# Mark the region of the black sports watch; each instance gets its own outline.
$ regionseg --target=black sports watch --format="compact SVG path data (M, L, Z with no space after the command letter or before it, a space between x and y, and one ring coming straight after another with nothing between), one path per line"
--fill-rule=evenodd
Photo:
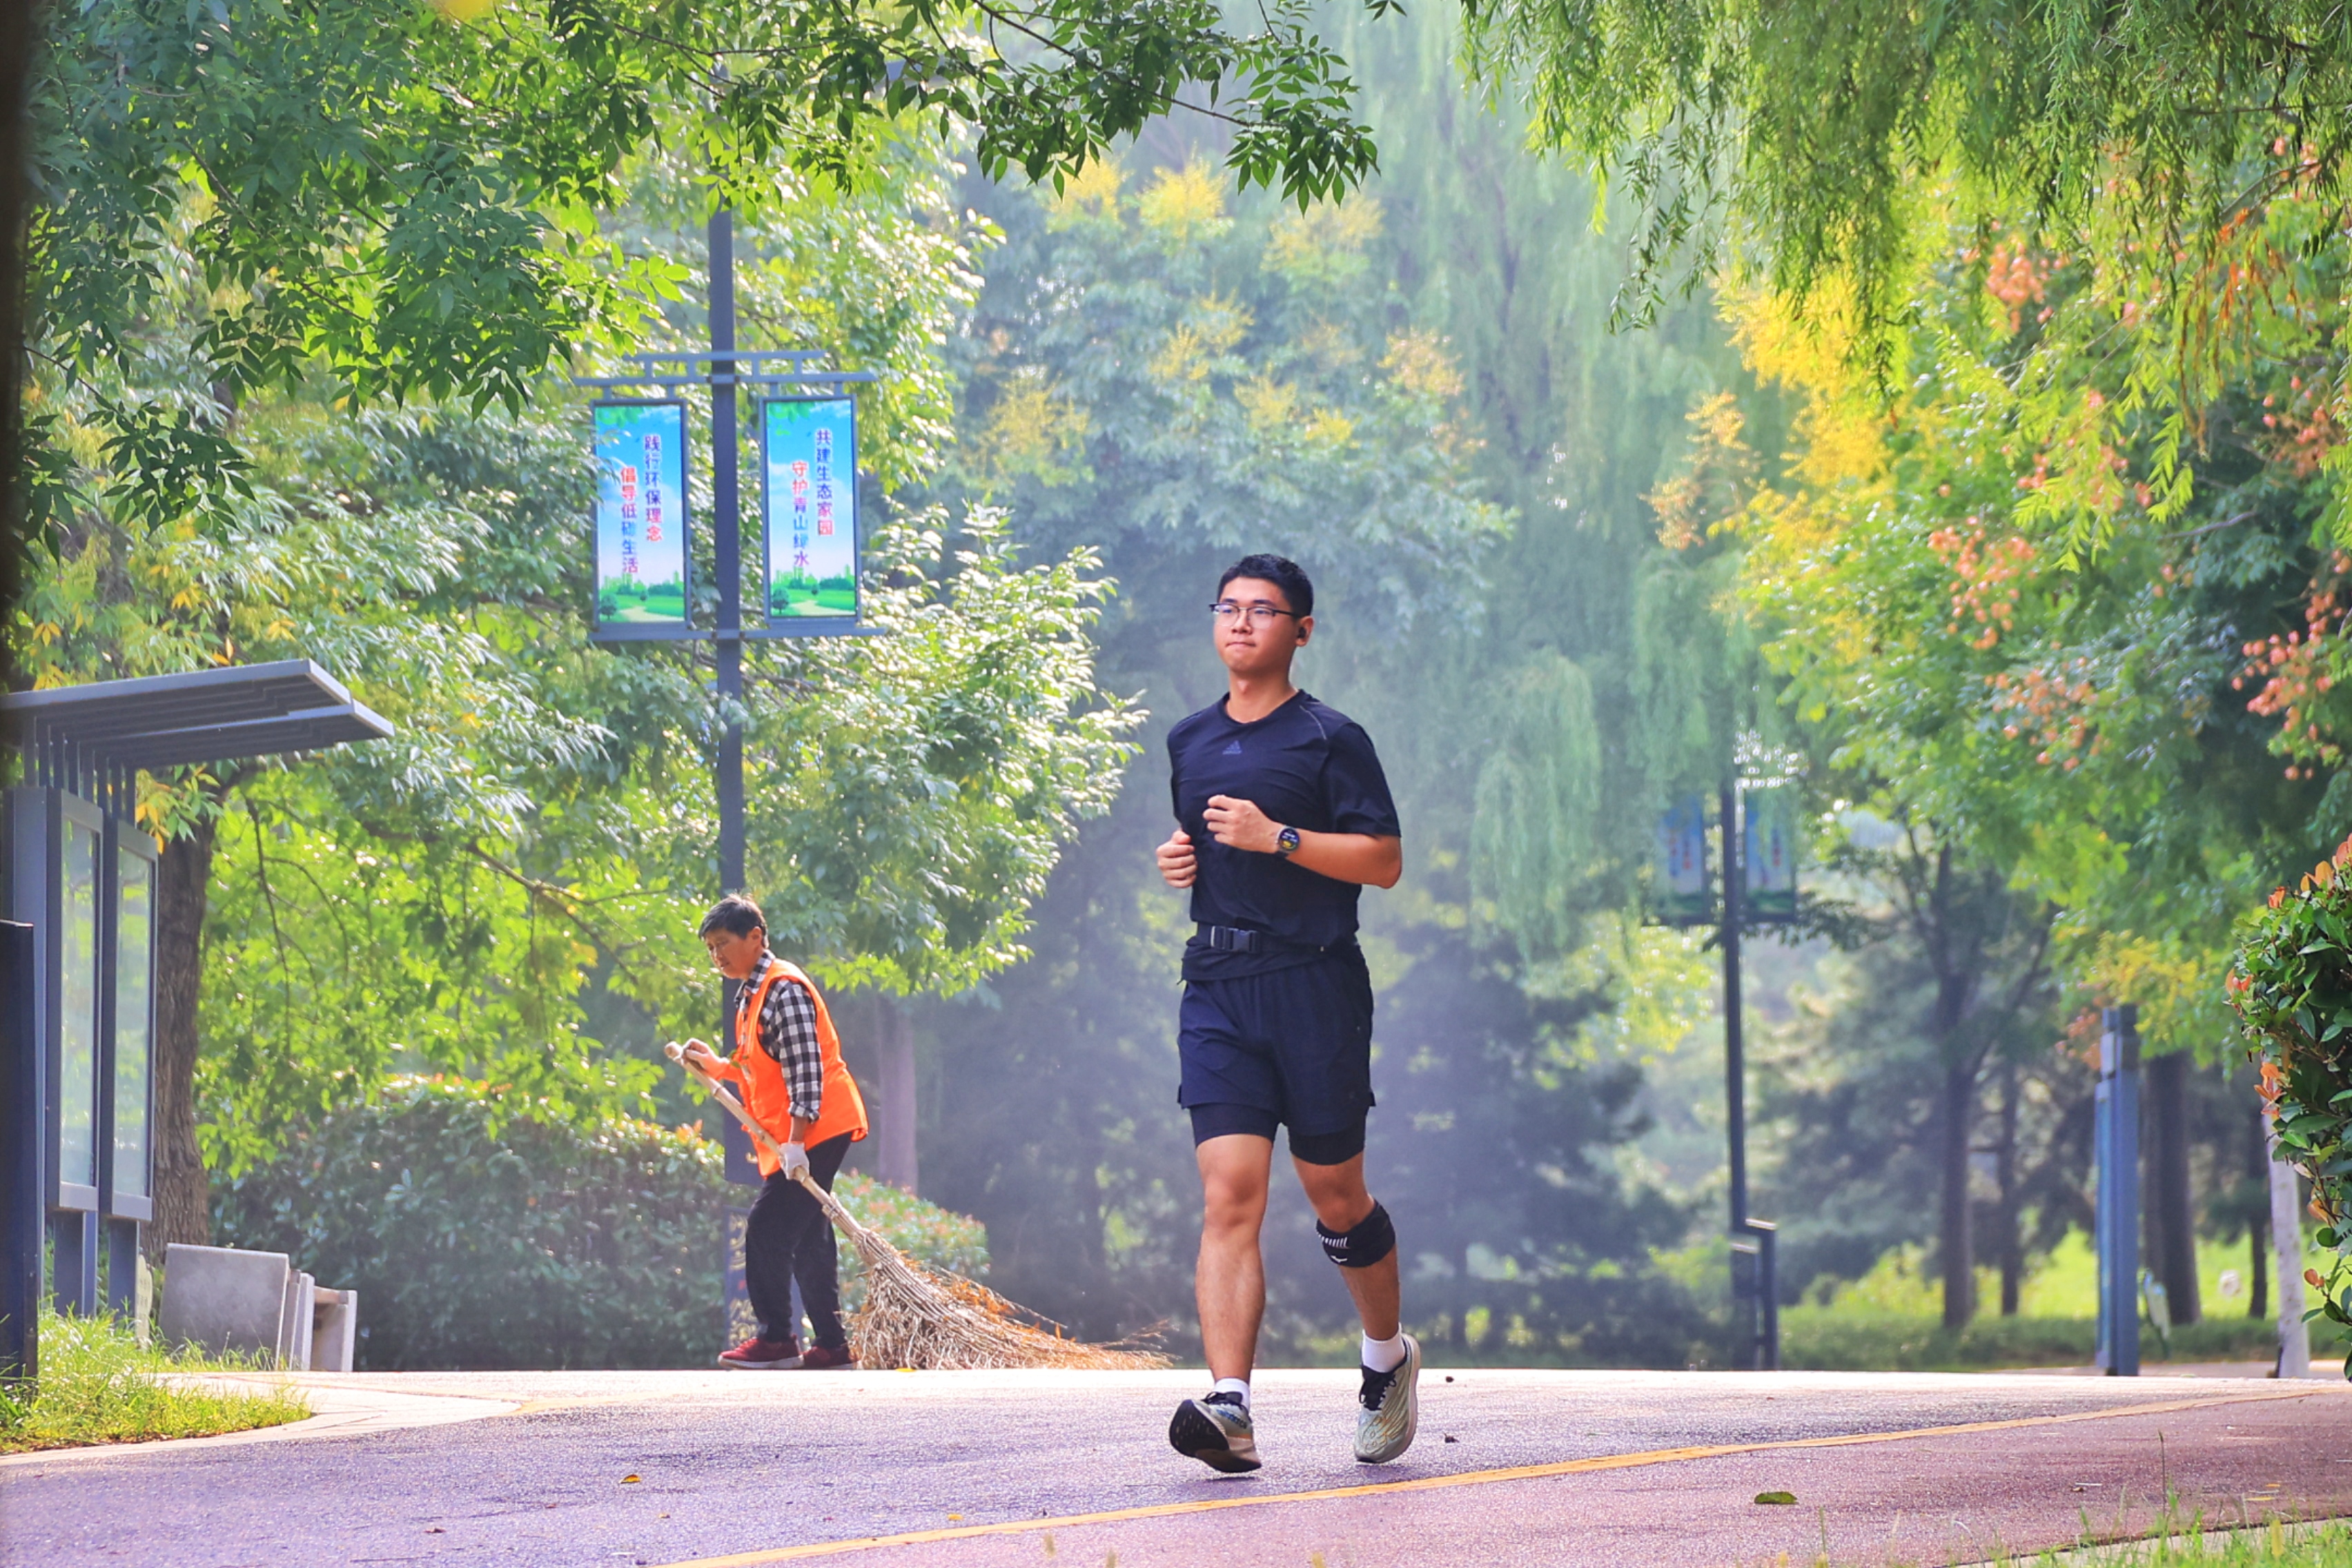
M1277 831L1276 854L1279 857L1287 859L1300 846L1301 840L1299 832L1296 827L1285 826Z

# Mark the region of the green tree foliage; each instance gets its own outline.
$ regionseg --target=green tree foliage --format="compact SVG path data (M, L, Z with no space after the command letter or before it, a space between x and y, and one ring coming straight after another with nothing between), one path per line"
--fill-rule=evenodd
M1758 10L1702 0L1664 7L1604 0L1501 0L1469 5L1471 58L1503 91L1522 91L1538 134L1624 184L1643 207L1634 251L1637 300L1651 299L1678 261L1706 268L1723 257L1761 252L1778 286L1801 295L1833 278L1849 279L1871 332L1899 320L1918 236L1914 221L1927 192L1950 193L1971 225L2032 213L2042 239L2064 247L2099 228L2120 227L2148 245L2151 273L2185 283L2232 226L2308 172L2327 188L2338 184L2352 58L2332 11L2291 0L2224 5L1958 5L1927 13L1806 3Z
M1629 1182L1612 1153L1643 1131L1639 1067L1625 1059L1595 1061L1580 1026L1612 999L1594 987L1560 1001L1532 994L1514 967L1478 952L1468 929L1430 921L1397 933L1413 968L1385 995L1378 1037L1389 1073L1370 1134L1368 1162L1410 1254L1407 1313L1430 1342L1455 1355L1517 1364L1685 1365L1710 1355L1711 1329L1688 1295L1646 1265L1643 1244L1678 1237L1687 1217L1657 1189ZM1315 1279L1328 1322L1337 1280ZM1303 1229L1290 1243L1295 1259L1309 1259Z
M1470 434L1453 424L1460 374L1439 338L1399 321L1380 292L1363 287L1381 224L1378 200L1363 197L1302 214L1231 209L1234 195L1204 159L1133 177L1117 162L1099 163L1050 202L1010 204L996 275L1028 284L993 283L971 334L967 439L947 479L1013 508L1026 536L1061 549L1087 542L1117 552L1129 538L1181 545L1213 584L1215 567L1247 548L1286 549L1318 570L1319 613L1398 626L1461 615L1482 555L1503 531L1501 512L1460 489ZM1161 636L1185 637L1207 602L1153 595L1148 604Z
M1968 854L1990 858L2062 910L2059 932L2079 978L2148 1006L2152 1037L2211 1052L2224 1033L2213 982L2233 910L2300 855L2299 841L2341 814L2298 763L2283 769L2264 753L2308 742L2276 731L2247 687L2250 650L2299 597L2322 594L2334 555L2311 542L2320 501L2249 387L2216 400L2190 524L2161 536L2140 527L2067 570L2064 535L2037 521L2035 497L2050 485L2105 482L2134 505L2129 449L2098 445L2098 428L2053 428L2022 380L2091 386L2111 371L1962 266L1918 276L1916 327L1905 340L1906 387L1892 418L1846 367L1837 336L1799 325L1785 300L1752 294L1737 309L1752 363L1803 397L1786 485L1759 494L1737 527L1748 544L1747 597L1774 633L1767 655L1790 680L1790 705L1862 799L1882 790L1885 815L1932 822ZM2086 278L2036 270L2025 292L2006 266L1997 280L2021 300L2088 310Z
M708 1018L708 965L692 941L716 828L708 763L719 717L705 688L708 651L592 646L581 529L592 487L575 395L552 386L522 413L424 401L405 410L337 410L318 384L255 393L236 412L244 489L205 513L142 518L107 500L103 411L86 382L58 387L57 430L99 478L46 541L11 637L44 682L295 656L316 657L399 726L395 738L303 763L186 773L142 783L142 821L204 851L194 879L213 884L201 1022L208 1051L158 1058L200 1083L206 1157L227 1171L269 1157L285 1129L401 1067L478 1074L566 1105L646 1108L656 1018ZM759 892L782 941L832 982L951 990L1017 957L1026 908L1062 840L1116 785L1129 719L1091 686L1088 630L1106 587L1085 555L1025 565L983 514L948 549L934 517L909 514L876 532L868 617L892 634L847 646L763 645L750 657L746 719ZM879 475L909 478L938 460L950 393L938 350L970 304L976 234L949 206L937 149L915 143L894 154L886 183L846 199L803 189L744 224L743 318L761 329L815 334L892 375L864 424ZM656 160L632 171L633 205L614 224L648 258L689 254L685 175ZM149 369L162 382L202 314L188 308L149 323ZM194 1165L194 1105L162 1130ZM674 331L692 331L698 300L679 298Z
M1769 1036L1759 1110L1780 1149L1759 1184L1759 1203L1782 1220L1782 1289L1792 1299L1816 1276L1859 1278L1894 1244L1931 1240L1946 1287L1947 1325L1958 1328L1975 1315L1975 1267L1988 1261L2001 1268L2006 1309L2012 1312L2024 1262L2090 1218L2084 1195L2091 1074L2078 1055L2050 1048L2060 1029L2049 940L2049 911L1992 868L1915 827L1904 831L1862 824L1834 850L1828 871L1864 890L1853 951L1824 959L1826 984ZM1994 1152L1991 1188L1972 1173L1973 1154ZM1997 1115L1989 1128L1979 1120L1987 1086L1997 1086Z
M1192 87L1217 99L1237 175L1304 200L1341 190L1373 167L1373 144L1349 113L1349 81L1292 7L1277 7L1256 34L1229 34L1213 6L1185 3L1142 13L1058 0L973 15L938 8L735 0L637 17L602 5L452 0L435 9L394 0L341 0L303 8L236 0L190 9L139 0L58 8L35 95L37 182L45 198L31 239L34 337L44 352L81 377L125 369L157 300L176 290L160 234L188 222L187 248L206 304L185 383L231 399L323 369L359 401L424 394L520 405L541 367L671 289L673 278L601 232L596 214L617 205L629 157L666 133L729 201L752 205L772 193L777 170L794 167L835 187L858 184L909 124L974 126L983 165L1064 178ZM108 424L122 495L150 510L179 511L236 483L237 443L187 400L158 407L113 396Z
M2275 1124L2276 1157L2291 1163L2311 1180L2314 1210L2324 1221L2315 1239L2336 1255L2325 1279L2314 1269L2306 1277L2319 1289L2316 1310L2333 1324L2352 1327L2352 1257L2344 1247L2352 1205L2347 1181L2352 1157L2352 1074L2347 1071L2345 1037L2352 1032L2352 926L2346 915L2352 847L2347 846L2299 879L2294 889L2274 891L2266 910L2248 919L2227 985L2248 1041L2260 1062L2261 1094ZM2352 1379L2352 1356L2347 1356L2346 1376Z
M1519 671L1506 731L1480 771L1474 800L1473 896L1493 906L1495 921L1532 951L1559 952L1579 947L1598 850L1594 834L1601 766L1590 682L1580 668L1555 654L1534 656Z
M586 1104L637 1103L660 1075L651 1039L582 1037L599 979L638 1007L638 1026L698 1013L709 979L691 931L709 887L709 710L691 659L641 647L606 653L586 644L584 563L572 561L551 605L500 606L498 563L569 557L578 513L558 504L584 483L583 444L568 425L451 416L428 441L390 447L373 473L355 449L328 467L352 502L339 522L372 528L383 510L450 522L425 501L460 473L517 500L406 594L383 585L369 625L318 625L303 643L347 668L404 730L395 740L251 778L218 829L215 910L208 932L203 1081L209 1152L233 1168L268 1152L276 1128L402 1064L472 1073ZM777 940L833 982L954 991L1017 956L1028 903L1077 818L1100 809L1128 754L1123 710L1094 700L1086 630L1103 588L1083 558L1024 568L981 518L955 559L919 528L888 530L877 541L887 580L867 595L871 618L892 635L838 646L772 647L751 658L746 764L754 782L754 881Z
M1799 399L1784 472L1723 525L1745 552L1740 595L1768 637L1763 650L1834 793L1927 833L1972 879L1989 871L2052 911L2053 956L2074 1006L2137 1002L2153 1049L2217 1057L2228 1038L2218 983L2235 911L2333 832L2344 808L2317 778L2327 754L2336 552L2325 542L2328 482L2300 359L2231 361L2199 408L2200 444L2184 453L2178 420L2149 405L2131 358L2115 348L2137 325L2104 266L2041 250L2026 233L1942 228L1943 256L1909 272L1906 325L1889 340L1901 389L1889 400L1850 353L1853 313L1762 289L1731 289L1726 300L1751 366ZM1947 1260L1961 1242L1954 1117L1971 1119L1981 1079L1947 1081ZM2175 1205L2168 1229L2186 1254L2186 1205ZM2284 347L2296 334L2264 325L2254 335Z

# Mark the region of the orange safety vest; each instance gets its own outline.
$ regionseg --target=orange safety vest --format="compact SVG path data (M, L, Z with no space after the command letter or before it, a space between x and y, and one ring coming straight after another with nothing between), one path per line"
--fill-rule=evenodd
M793 1107L782 1067L760 1046L757 1023L770 987L782 981L801 985L813 1004L823 1063L822 1112L803 1138L807 1148L847 1133L856 1142L866 1138L869 1128L862 1096L842 1059L838 1037L824 999L805 973L772 954L770 967L757 986L742 996L735 1019L735 1055L720 1065L717 1075L742 1086L746 1108L780 1144L789 1139ZM772 1175L781 1163L764 1148L755 1149L762 1175Z

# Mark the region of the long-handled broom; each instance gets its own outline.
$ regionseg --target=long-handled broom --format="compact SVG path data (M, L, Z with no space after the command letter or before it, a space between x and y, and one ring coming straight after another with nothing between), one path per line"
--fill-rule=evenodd
M972 1280L925 1268L857 1220L803 1171L796 1177L856 1248L866 1270L866 1301L851 1323L859 1359L867 1368L979 1369L1039 1367L1125 1370L1165 1367L1168 1359L1147 1350L1086 1343L1023 1321L1025 1310ZM686 1058L683 1046L673 1040L664 1052L698 1079L761 1146L782 1159L779 1143L725 1084Z

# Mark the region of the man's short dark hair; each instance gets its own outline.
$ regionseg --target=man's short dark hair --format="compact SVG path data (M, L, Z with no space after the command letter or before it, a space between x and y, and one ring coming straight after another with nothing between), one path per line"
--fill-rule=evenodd
M756 903L745 897L730 894L719 900L703 918L698 933L703 938L719 931L737 936L748 935L756 931L765 931L764 916Z
M1221 599L1227 586L1235 579L1247 578L1271 582L1283 592L1294 615L1303 618L1313 614L1314 590L1307 573L1294 561L1271 553L1255 553L1245 556L1226 569L1219 580L1217 593Z

